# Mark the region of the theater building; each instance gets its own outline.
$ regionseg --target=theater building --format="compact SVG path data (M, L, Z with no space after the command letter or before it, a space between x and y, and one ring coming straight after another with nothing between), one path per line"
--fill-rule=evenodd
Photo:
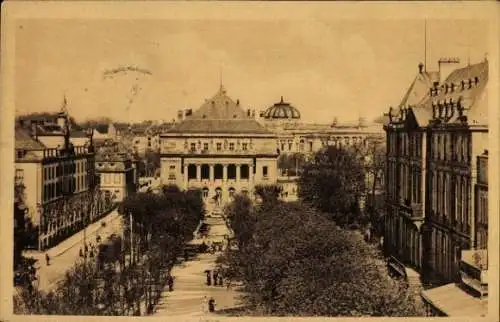
M184 189L197 188L202 189L204 198L221 203L228 201L236 193L242 193L251 194L257 184L277 184L277 158L279 152L276 148L276 134L268 130L255 119L255 114L243 109L238 100L234 100L228 96L226 91L222 85L218 92L211 98L206 100L199 109L184 116L182 120L170 129L160 135L161 167L161 178L162 184L174 184Z

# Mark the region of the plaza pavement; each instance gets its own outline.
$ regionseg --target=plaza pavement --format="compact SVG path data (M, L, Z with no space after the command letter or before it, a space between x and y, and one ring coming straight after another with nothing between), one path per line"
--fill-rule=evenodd
M54 290L60 280L62 280L66 273L77 261L81 260L79 253L80 248L83 247L83 238L84 234L82 230L52 248L44 252L34 251L25 251L23 255L26 257L32 257L37 260L35 267L37 268L38 288L43 291L49 291ZM101 243L114 233L121 234L123 225L121 217L115 209L104 217L86 228L86 233L87 243L97 245L96 240L98 234L101 238ZM44 258L46 253L50 256L50 264L48 267ZM106 224L105 228L100 224L104 221Z
M216 286L207 286L205 270L215 268L215 263L218 253L213 254L205 253L176 265L172 270L172 275L174 278L174 287L172 292L168 292L168 288L163 291L159 302L156 307L156 312L152 315L174 317L178 319L193 317L208 317L215 314L219 311L225 309L235 308L241 305L239 298L242 293L238 291L236 287ZM224 235L229 233L222 217L214 217L206 219L211 226L207 239L195 239L193 243L210 242L219 242L224 240ZM213 298L216 302L216 313L208 313L207 303L203 303L205 295L208 299Z

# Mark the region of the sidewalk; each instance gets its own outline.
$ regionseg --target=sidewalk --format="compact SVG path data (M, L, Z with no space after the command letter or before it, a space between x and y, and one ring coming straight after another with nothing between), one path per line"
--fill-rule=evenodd
M67 270L69 269L80 259L79 254L80 247L83 247L83 231L80 231L54 247L45 252L31 251L26 251L23 256L32 257L37 260L36 266L39 283L38 288L43 291L49 291L55 288L58 282L62 279ZM122 231L122 222L121 218L116 209L103 218L87 227L86 232L87 243L96 245L96 238L98 233L103 243L111 234L115 233L120 234ZM50 264L48 267L45 260L45 253L48 253L50 258ZM101 221L106 222L106 226L102 228Z

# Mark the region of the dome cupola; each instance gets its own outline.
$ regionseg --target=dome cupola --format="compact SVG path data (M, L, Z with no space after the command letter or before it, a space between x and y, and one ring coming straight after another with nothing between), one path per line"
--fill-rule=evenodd
M261 117L267 120L280 119L300 119L301 115L297 108L296 108L289 103L284 102L282 95L280 102L276 103L270 107L262 113L261 112Z

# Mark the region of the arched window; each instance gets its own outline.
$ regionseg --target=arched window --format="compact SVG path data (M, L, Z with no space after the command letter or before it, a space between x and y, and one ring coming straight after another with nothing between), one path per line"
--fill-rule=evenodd
M232 198L233 198L235 193L235 190L232 186L231 189L230 187L228 191L229 193L229 197Z
M243 179L249 179L249 166L245 164L242 164L240 170L240 178Z
M202 190L203 196L203 198L207 198L209 193L209 189L206 187L205 186Z
M214 179L223 179L223 166L220 164L216 164L214 167Z
M233 164L229 164L227 170L227 175L228 179L236 179L236 166Z
M201 179L209 179L210 172L210 168L209 165L205 164L201 165Z
M197 169L196 165L192 164L188 165L188 180L191 180L196 179Z

